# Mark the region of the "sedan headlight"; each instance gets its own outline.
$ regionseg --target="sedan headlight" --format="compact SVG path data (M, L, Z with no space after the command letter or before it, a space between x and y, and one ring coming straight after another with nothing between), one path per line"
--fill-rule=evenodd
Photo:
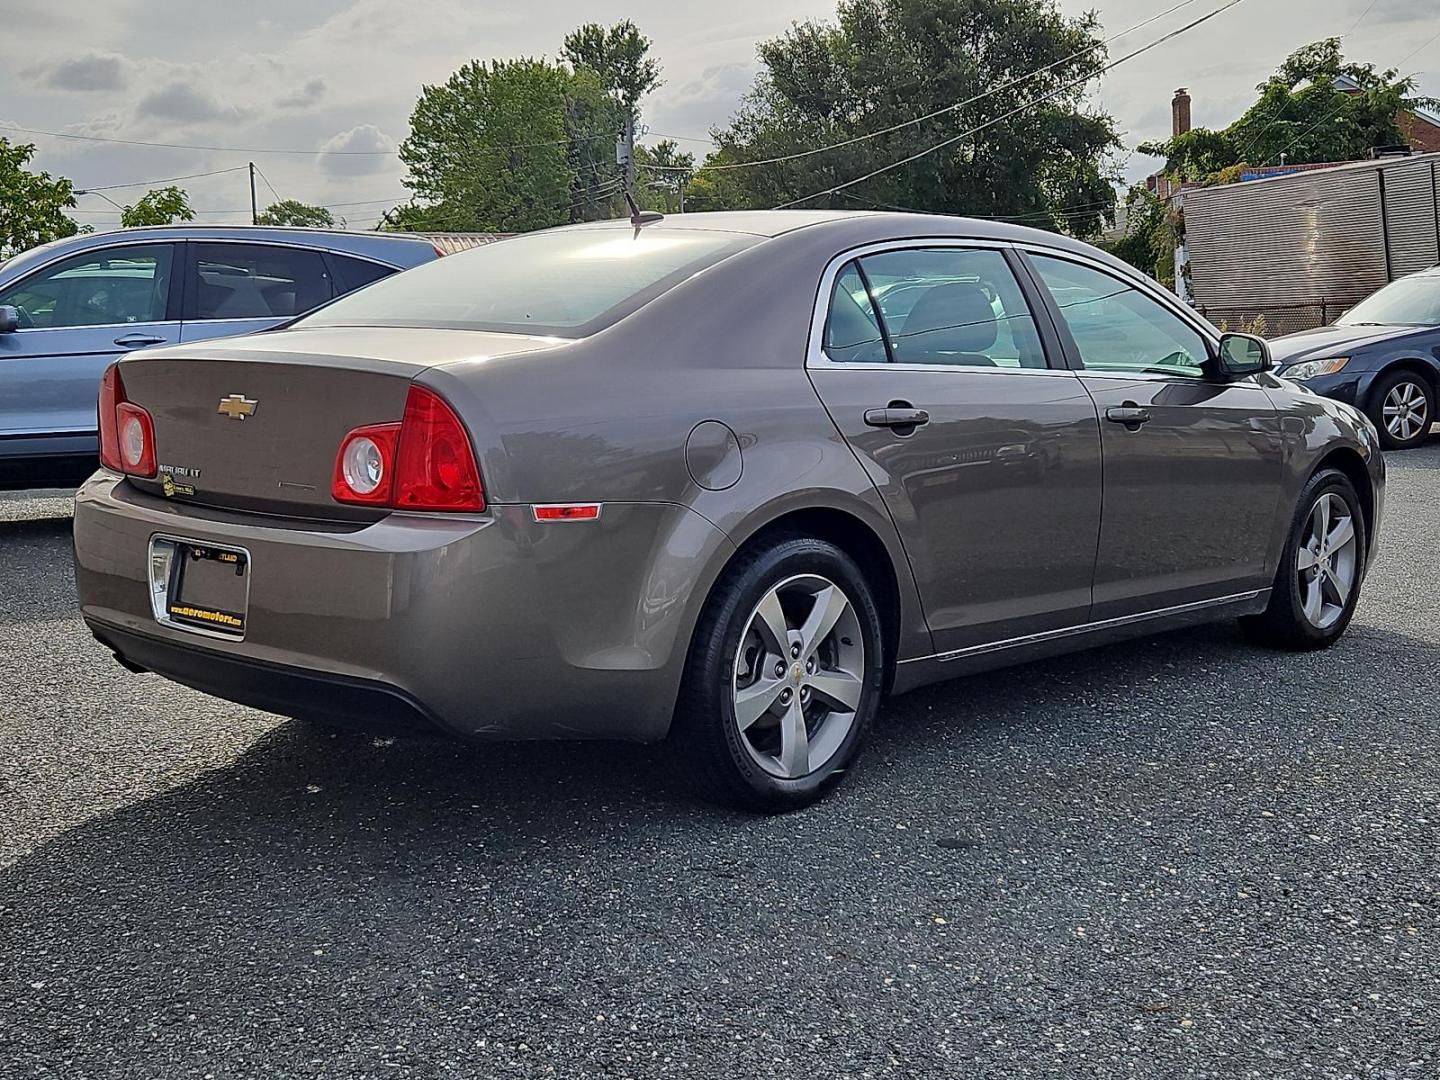
M1277 374L1288 379L1302 380L1339 373L1349 362L1349 356L1305 361L1287 367Z

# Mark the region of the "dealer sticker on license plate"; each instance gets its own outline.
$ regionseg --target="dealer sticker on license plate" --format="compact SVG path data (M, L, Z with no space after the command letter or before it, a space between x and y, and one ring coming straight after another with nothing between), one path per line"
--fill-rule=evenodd
M182 539L157 537L152 541L150 575L153 613L157 621L180 628L235 638L243 637L246 625L250 568L250 555L242 549L211 545Z

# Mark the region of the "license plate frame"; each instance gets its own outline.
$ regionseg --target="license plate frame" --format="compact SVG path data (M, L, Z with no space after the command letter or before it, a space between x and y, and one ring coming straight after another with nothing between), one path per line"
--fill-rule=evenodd
M253 560L248 550L238 546L166 535L151 537L149 548L149 577L152 614L158 623L184 632L231 641L244 641L248 623L249 592L253 571ZM193 594L196 586L225 595L202 596ZM190 591L187 595L186 578L191 568ZM227 579L231 573L239 580L233 582Z

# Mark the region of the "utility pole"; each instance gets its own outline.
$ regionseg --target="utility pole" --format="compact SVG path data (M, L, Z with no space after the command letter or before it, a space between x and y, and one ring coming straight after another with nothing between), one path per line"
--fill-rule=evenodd
M635 138L635 120L633 112L627 114L623 132L624 149L623 147L624 188L631 203L636 203Z
M250 192L252 211L252 225L258 224L258 206L256 194L256 168L254 162L252 161L248 163L249 172Z

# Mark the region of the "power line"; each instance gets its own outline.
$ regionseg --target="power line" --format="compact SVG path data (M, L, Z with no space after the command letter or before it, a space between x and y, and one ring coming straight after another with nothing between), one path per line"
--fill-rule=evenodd
M262 179L277 203L283 201L281 197L262 170L257 165L255 168L257 173Z
M968 99L948 105L929 113L882 129L828 145L754 161L702 166L709 171L725 171L788 162L856 144L928 121L942 115L956 111L1085 56L1115 41L1149 25L1195 2L1195 0L1183 0L1169 8L1134 25L1119 33L1026 74L1015 77ZM647 166L652 169L678 171L678 167ZM1109 68L1102 68L1100 74ZM1088 76L1083 82L1094 76Z
M270 148L253 148L190 144L179 144L72 134L0 124L0 130L71 140L159 148L234 153L315 156L357 156L388 157L397 155L399 150L381 151ZM590 142L613 137L613 131L581 138L497 145L482 145L472 148L480 150L508 150L569 145L573 142Z
M236 166L223 169L158 179L125 183L85 186L83 190L89 192L94 192L136 187L150 187L154 185L167 184L179 181L225 174L244 170L245 166Z
M1185 25L1164 35L1104 66L1094 73L1069 82L1002 115L904 158L895 161L855 178L779 205L774 209L785 209L824 195L832 195L894 169L904 166L998 124L1106 73L1126 62L1197 27L1244 1L1230 0L1220 7Z

